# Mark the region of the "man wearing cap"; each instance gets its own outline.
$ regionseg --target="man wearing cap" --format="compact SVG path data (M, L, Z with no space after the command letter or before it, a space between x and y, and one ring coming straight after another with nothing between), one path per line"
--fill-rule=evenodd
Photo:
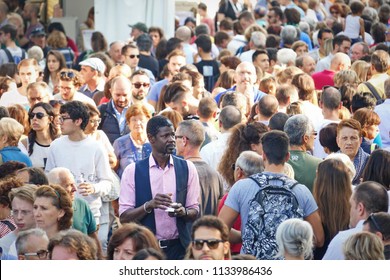
M81 67L80 73L83 78L85 83L79 90L80 92L84 94L90 98L93 98L94 94L100 91L104 91L105 82L104 73L106 68L105 65L101 59L94 57L85 60L79 63Z
M31 46L38 46L43 50L44 56L45 57L47 57L47 54L50 49L47 45L46 42L46 34L43 27L37 27L31 32L30 39Z
M133 25L129 25L129 27L133 28L131 30L130 36L131 36L133 42L135 42L140 35L146 33L148 33L148 29L146 25L144 23L138 22L137 23Z

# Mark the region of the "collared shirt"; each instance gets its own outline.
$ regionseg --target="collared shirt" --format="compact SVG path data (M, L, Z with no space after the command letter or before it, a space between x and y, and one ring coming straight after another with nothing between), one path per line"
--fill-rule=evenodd
M382 104L378 105L375 107L375 111L379 116L381 121L379 125L379 129L383 148L389 148L390 146L390 99L386 99Z
M369 82L377 91L381 98L385 99L384 84L384 82L390 77L386 72L384 73L380 73L372 75L372 77L366 82ZM372 92L368 88L364 83L361 83L358 87L358 92Z
M93 90L93 91L89 89L88 84L84 84L81 88L80 86L79 92L80 92L89 97L89 98L93 98L94 94L97 92L104 91L105 81L102 79L101 79L98 84L95 90Z
M153 156L149 156L149 168L150 182L152 197L155 197L157 193L167 194L168 193L172 193L172 201L176 202L176 181L173 158L170 157L169 162L164 169L158 166ZM120 215L127 210L135 208L135 163L132 163L127 167L123 173L121 183L121 189L119 199L119 211ZM168 213L161 209L154 209L156 228L156 237L158 240L165 239L176 239L179 235L176 223L176 218L168 216ZM188 182L186 202L185 208L192 208L199 211L199 202L200 188L198 174L194 165L191 161L187 161L188 167Z
M112 102L112 106L114 110L115 115L118 122L121 133L125 128L127 124L126 121L126 113L129 107L130 106L126 106L122 111L122 113L121 113L117 110L113 101L114 100L109 101Z
M357 227L353 228L344 231L340 231L331 241L325 254L323 258L323 260L344 260L345 258L343 251L343 246L345 242L348 238L354 234L362 231L363 229L363 224L364 220L360 220L356 226Z

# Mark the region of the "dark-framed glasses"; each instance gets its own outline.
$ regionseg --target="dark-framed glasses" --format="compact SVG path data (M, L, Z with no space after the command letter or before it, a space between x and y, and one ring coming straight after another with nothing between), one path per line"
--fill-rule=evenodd
M218 239L196 239L192 241L193 247L197 250L202 250L205 243L206 243L209 249L217 249L220 243L225 241Z
M59 116L58 119L60 123L63 123L65 120L72 119L71 117L67 117Z
M46 250L40 250L34 253L24 253L23 255L27 257L38 257L40 259L46 259L48 254L48 251Z
M31 113L30 112L29 117L31 120L35 118L33 117L35 117L40 120L41 119L48 115L41 112L36 112L38 113Z
M139 89L142 85L142 87L146 88L150 86L150 83L141 83L135 82L137 83L133 83L133 86L137 89Z

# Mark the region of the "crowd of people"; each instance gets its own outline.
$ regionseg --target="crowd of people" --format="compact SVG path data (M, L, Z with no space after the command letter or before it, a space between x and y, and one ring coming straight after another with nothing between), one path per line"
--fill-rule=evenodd
M130 40L107 42L102 32L93 31L90 50L66 36L64 27L58 22L45 26L39 22L40 4L28 1L21 8L18 1L0 1L0 210L0 237L1 259L38 260L231 260L313 260L375 260L390 259L390 46L390 2L383 0L356 1L338 0L301 0L253 1L221 0L216 15L209 16L207 4L200 3L182 25L175 18L175 36L165 39L164 29L139 22L131 24ZM94 29L94 13L92 7L80 29Z

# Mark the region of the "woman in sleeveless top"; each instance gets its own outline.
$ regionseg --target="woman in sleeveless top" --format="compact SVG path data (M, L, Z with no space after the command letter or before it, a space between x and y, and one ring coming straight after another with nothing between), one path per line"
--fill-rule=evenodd
M22 141L28 151L28 153L34 167L40 167L44 168L46 163L49 148L52 141L58 137L60 133L56 125L54 124L55 114L51 105L43 102L39 102L32 107L29 112L29 120L31 129L28 135L28 138Z

